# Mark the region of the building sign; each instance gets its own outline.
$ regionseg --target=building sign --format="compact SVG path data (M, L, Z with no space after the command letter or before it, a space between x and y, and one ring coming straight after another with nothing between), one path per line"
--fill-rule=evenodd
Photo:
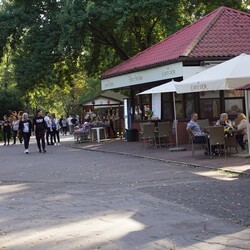
M130 86L151 82L168 79L170 79L183 76L183 67L181 62L177 63L176 63L152 69L140 71L139 72L127 74L102 80L101 83L102 86L102 90L114 89L117 88Z
M206 83L202 83L198 82L199 83L193 84L190 85L191 91L192 92L206 91L209 90Z

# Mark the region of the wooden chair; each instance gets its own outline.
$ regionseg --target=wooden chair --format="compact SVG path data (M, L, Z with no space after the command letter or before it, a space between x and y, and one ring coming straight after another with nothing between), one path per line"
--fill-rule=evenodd
M171 125L169 121L167 122L159 122L158 125L158 132L156 138L156 140L157 138L159 143L160 149L162 144L161 138L162 139L163 137L166 141L166 145L168 145L167 143L169 142L170 143L171 127Z
M187 128L187 132L188 132L191 144L192 152L192 156L194 156L195 152L195 145L201 145L206 146L208 145L207 140L206 138L205 142L199 143L194 142L194 139L195 137L191 129L192 128Z
M149 124L143 124L143 130L141 134L141 138L140 139L142 143L142 146L145 147L145 146L146 141L149 147L149 142L152 142L153 146L155 146L155 124L153 123Z
M221 152L221 146L224 146L225 156L226 158L226 144L224 130L224 126L210 126L209 128L209 132L210 150L211 154L210 155L210 159L212 156L212 146L216 146L219 147L219 152Z

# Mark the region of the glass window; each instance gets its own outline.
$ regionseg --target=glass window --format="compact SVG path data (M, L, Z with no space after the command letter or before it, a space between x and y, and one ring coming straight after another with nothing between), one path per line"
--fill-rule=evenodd
M220 92L218 91L206 91L208 92L204 91L202 92L200 92L200 99L211 98L220 98Z
M170 95L171 94L173 93L162 93L161 98L161 105L162 109L161 113L162 112L161 116L163 120L173 119L172 118L172 111L171 113L172 106L171 101L172 103L172 99Z
M230 116L236 116L237 114L238 113L242 113L243 111L243 99L225 99L225 112Z
M175 100L178 101L182 101L183 97L183 95L181 94L177 94L176 92L175 96Z
M189 118L193 112L195 112L194 108L195 110L195 104L194 100L187 100L186 103L186 117L188 117Z
M147 94L149 95L141 95L141 101L142 99L141 104L144 105L149 105L150 103L151 97L150 99L151 95Z
M183 119L184 117L184 104L183 99L184 95L182 94L175 94L175 99L176 103L175 101L176 111L176 117L177 121L179 119Z
M179 120L177 119L182 119L183 117L183 103L181 102L176 102L176 119Z
M151 107L151 95L135 95L138 93L142 91L143 90L135 90L133 94L134 97L132 106L133 114L133 119L137 121L144 120L148 118L145 115L145 107Z
M136 105L134 108L134 120L142 120L142 111L140 105Z
M244 91L242 90L227 90L225 91L224 92L224 97L228 97L226 98L231 97L244 97Z
M200 108L201 118L204 119L208 118L212 119L220 116L221 111L220 110L220 99L201 99L200 102Z
M164 102L166 103L162 103L162 119L166 120L171 119L172 119L172 115L171 108L172 107L170 103Z

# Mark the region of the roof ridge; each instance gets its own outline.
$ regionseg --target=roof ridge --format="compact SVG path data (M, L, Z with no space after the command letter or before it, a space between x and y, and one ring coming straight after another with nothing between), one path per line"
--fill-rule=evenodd
M219 35L223 36L218 29L224 29L226 24L225 20L231 20L232 18L243 22L244 24L238 27L246 33L250 28L249 23L250 13L237 10L225 6L221 6L216 9L176 32L156 43L125 61L122 61L121 63L101 74L101 79L109 78L109 77L122 74L126 74L138 71L144 69L150 69L154 67L158 67L167 63L173 62L172 63L185 60L185 58L190 59L197 56L200 57L201 55L208 56L224 56L229 54L232 55L238 55L238 52L250 51L244 47L236 48L230 44L222 48L217 39L217 46L215 40ZM244 44L249 46L250 39L245 35L240 39L237 37L235 38L237 43ZM226 29L224 34L228 34L229 31ZM211 46L207 46L211 41L213 42ZM233 27L228 26L230 30ZM202 53L198 50L202 49ZM224 52L228 50L229 52Z
M201 40L212 27L216 22L225 10L226 7L222 6L221 6L210 13L206 15L200 19L195 22L194 24L198 22L198 21L202 21L204 18L208 18L209 16L214 15L214 16L211 21L207 23L205 27L194 39L185 51L183 56L188 56L198 44Z
M233 12L239 13L245 15L250 15L250 13L240 10L234 9L229 7L223 6L222 6L217 9L222 8L223 8Z

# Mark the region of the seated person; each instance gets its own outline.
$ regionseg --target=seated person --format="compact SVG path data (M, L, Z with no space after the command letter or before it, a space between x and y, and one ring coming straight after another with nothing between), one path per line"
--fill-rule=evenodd
M237 118L239 123L237 127L237 133L235 137L236 137L236 141L238 142L242 149L243 150L245 150L245 141L248 139L247 134L247 128L248 122L245 115L243 113L239 113Z
M234 129L231 122L228 118L228 117L227 113L223 113L220 115L220 119L218 120L217 121L215 125L216 126L223 126L227 128L228 129L234 130L232 129Z
M208 138L207 134L203 133L200 128L200 127L197 122L198 118L198 114L196 113L192 113L191 115L191 119L187 125L187 127L186 129L192 133L194 137L192 139L194 144L195 143L199 144L206 143L207 141L208 145L208 152L210 155L210 147ZM215 149L216 148L212 147L212 154L214 155L216 154Z
M187 130L191 131L194 137L193 138L193 142L196 143L205 143L207 139L207 135L201 131L200 127L197 122L198 118L198 114L196 113L192 113L191 115L191 119L187 125Z

